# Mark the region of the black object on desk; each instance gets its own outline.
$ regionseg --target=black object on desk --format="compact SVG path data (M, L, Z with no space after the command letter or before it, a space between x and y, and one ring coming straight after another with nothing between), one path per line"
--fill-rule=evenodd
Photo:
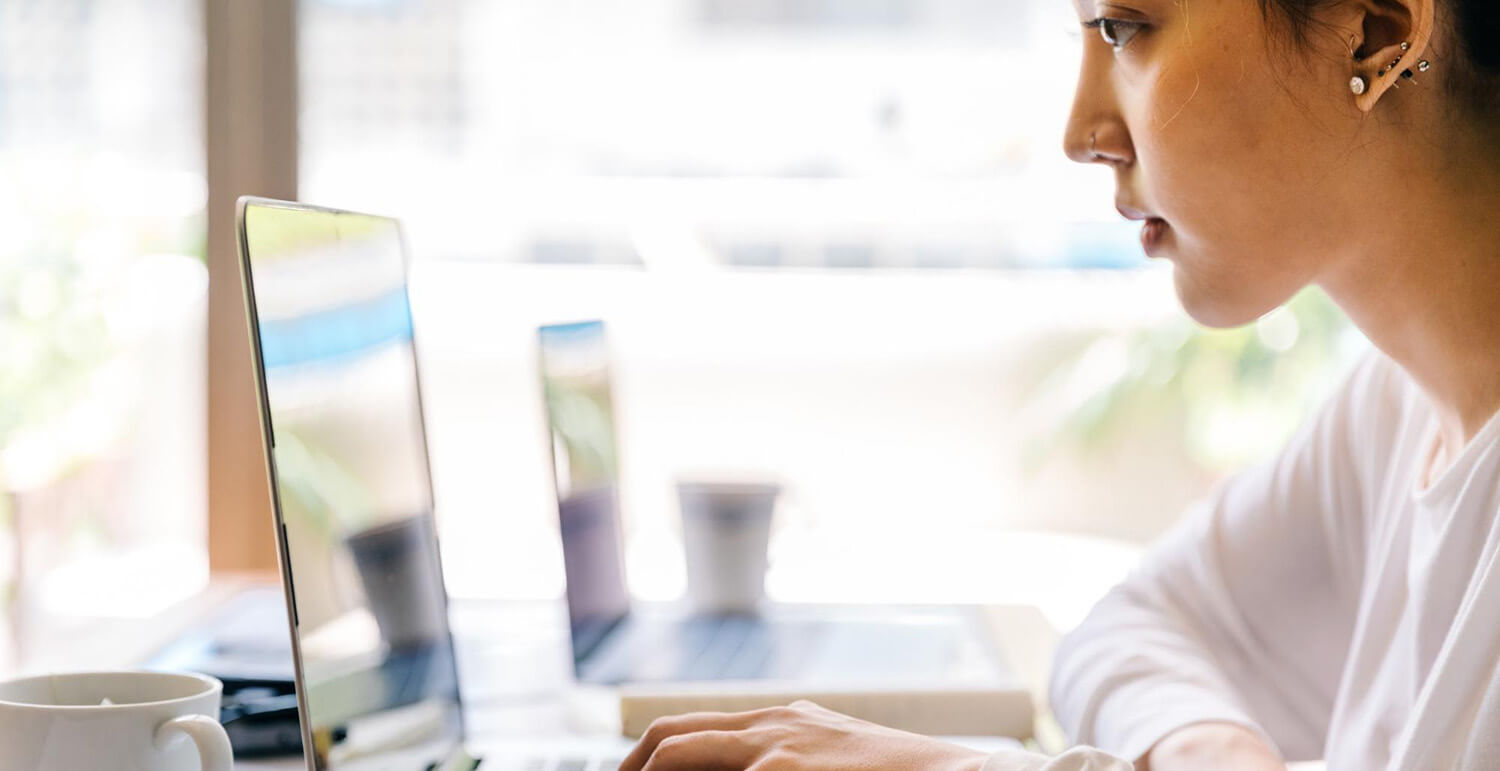
M268 587L245 590L233 598L218 613L161 650L147 662L148 669L199 672L219 679L224 685L220 717L237 758L301 755L302 745L289 636L282 590Z
M271 689L253 687L226 694L221 709L220 718L237 758L250 758L302 754L302 745L296 693L279 693Z

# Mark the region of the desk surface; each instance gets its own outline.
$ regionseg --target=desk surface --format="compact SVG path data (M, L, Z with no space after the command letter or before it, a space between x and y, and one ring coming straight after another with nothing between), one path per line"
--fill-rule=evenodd
M456 639L495 639L492 651L471 651L460 644L458 651L460 675L475 666L473 657L484 656L483 670L525 673L499 688L467 678L470 709L469 724L471 734L504 739L529 739L541 736L593 738L620 736L618 697L609 689L576 686L571 679L571 661L567 654L566 629L560 620L555 607L533 603L458 603L453 606L452 620ZM1037 699L1043 695L1050 653L1057 635L1037 609L1022 606L985 607L984 613L1010 666ZM242 762L236 768L272 770L302 768L299 760ZM537 657L538 647L555 651L554 658Z
M459 601L453 605L454 636L498 641L488 651L458 650L461 674L467 667L466 660L480 655L488 659L484 670L525 673L499 688L477 684L471 699L478 731L489 736L511 737L560 736L594 737L619 735L618 700L611 691L573 687L564 627L554 603L495 603ZM23 648L22 673L135 667L245 589L268 584L264 579L229 575L215 580L202 592L149 619L78 620L55 622L51 628L28 628L28 644ZM1057 635L1040 612L1028 606L985 607L986 616L1009 664L1036 698L1040 713L1044 713L1045 685L1051 650ZM300 759L241 762L236 768L265 771L302 768ZM504 623L505 633L485 635L483 626ZM538 659L537 650L552 650L554 655ZM1046 739L1049 727L1039 726L1039 737ZM529 612L535 619L516 621Z
M265 586L265 579L229 575L215 580L206 590L150 619L79 620L46 629L28 629L32 644L22 651L22 672L77 670L91 668L128 668L137 665L236 594L251 586ZM539 733L601 736L618 729L616 703L610 693L568 687L564 637L556 640L559 655L552 672L532 671L532 681L517 683L517 688L532 689L536 699L523 705L507 707L485 706L477 728L496 735L535 736ZM986 619L1011 668L1032 694L1038 711L1037 740L1044 749L1062 748L1062 736L1046 707L1046 686L1052 651L1059 634L1036 607L1021 605L985 606ZM292 771L304 768L300 758L238 762L235 767L243 771ZM487 623L482 604L457 603L454 624L456 632L461 625ZM1322 763L1291 764L1292 771L1319 771ZM541 638L523 642L510 653L525 656L524 649ZM558 686L549 691L545 685L550 682Z

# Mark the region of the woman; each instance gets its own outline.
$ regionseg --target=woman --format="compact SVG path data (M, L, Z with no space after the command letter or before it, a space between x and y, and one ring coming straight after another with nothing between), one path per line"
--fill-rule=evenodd
M1081 748L1053 760L1008 752L986 758L951 745L854 721L809 705L745 714L684 716L659 722L623 766L631 771L694 768L1274 769L1290 760L1325 757L1331 769L1500 768L1500 301L1500 6L1492 0L1074 0L1089 37L1065 145L1071 158L1114 170L1121 214L1142 221L1145 252L1172 261L1178 295L1191 316L1212 327L1246 324L1311 284L1322 286L1379 349L1357 367L1338 394L1275 460L1228 481L1148 554L1140 570L1104 599L1057 651L1052 708Z

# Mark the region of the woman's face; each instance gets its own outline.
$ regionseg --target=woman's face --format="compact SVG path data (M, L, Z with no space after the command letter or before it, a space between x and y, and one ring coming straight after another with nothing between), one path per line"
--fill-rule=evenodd
M1141 236L1148 255L1172 261L1178 295L1192 317L1214 327L1252 322L1313 281L1349 251L1348 238L1362 216L1350 202L1369 198L1349 193L1371 180L1357 178L1360 117L1347 83L1354 70L1346 43L1314 38L1302 49L1262 13L1257 0L1074 0L1085 29L1081 75L1064 145L1073 160L1105 164L1115 170L1118 204L1124 217L1147 220Z

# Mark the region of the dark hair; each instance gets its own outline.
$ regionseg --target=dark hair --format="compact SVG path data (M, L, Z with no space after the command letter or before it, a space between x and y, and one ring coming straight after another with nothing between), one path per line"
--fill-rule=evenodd
M1452 48L1429 56L1435 64L1449 69L1446 80L1457 104L1482 121L1494 121L1500 117L1500 39L1500 3L1495 0L1447 0ZM1274 9L1289 26L1294 40L1301 45L1306 43L1309 30L1318 24L1316 12L1332 0L1258 0L1263 13L1269 15ZM1483 127L1492 132L1500 130L1500 126L1492 125Z

